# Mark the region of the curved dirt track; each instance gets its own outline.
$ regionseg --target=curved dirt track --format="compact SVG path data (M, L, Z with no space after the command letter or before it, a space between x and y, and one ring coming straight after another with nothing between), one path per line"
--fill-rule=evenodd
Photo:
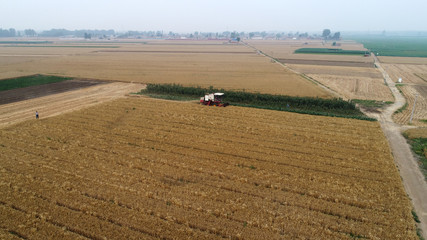
M378 119L385 134L389 142L394 158L399 170L406 192L411 199L415 210L421 222L422 223L418 224L424 238L427 239L427 184L424 175L422 174L410 148L405 139L401 133L402 127L399 125L393 122L392 117L393 113L405 104L406 100L399 91L392 80L387 73L381 66L376 56L374 56L376 65L383 75L395 98L395 103L391 105L380 113L373 116Z
M113 83L103 84L77 90L65 92L18 102L0 105L0 128L31 119L35 119L35 111L39 111L40 118L44 118L53 116L83 108L122 97L132 92L137 92L146 87L142 84L127 83L115 82Z

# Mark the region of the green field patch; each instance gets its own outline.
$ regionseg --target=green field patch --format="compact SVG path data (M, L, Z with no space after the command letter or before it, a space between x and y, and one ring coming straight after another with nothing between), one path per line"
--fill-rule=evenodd
M367 117L358 109L352 101L347 101L340 99L328 99L304 97L295 97L283 95L276 95L238 91L231 91L222 89L194 87L186 87L176 84L148 84L146 89L142 90L139 94L156 94L156 97L171 99L185 97L189 100L198 100L206 94L208 93L221 92L225 93L224 101L236 106L249 107L299 113L304 114L338 117L351 118L363 120L375 121L375 119Z
M334 48L302 48L295 50L295 52L293 53L300 54L322 54L341 55L359 55L363 56L367 53L366 51L352 50L346 50Z
M54 42L48 41L0 41L0 44L51 44Z
M30 75L32 76L27 76L21 77L2 80L0 80L0 91L2 91L14 89L27 87L40 85L52 83L59 82L72 79L73 78L63 77L54 76L36 75Z
M370 100L352 99L352 103L353 102L357 104L361 105L368 108L381 108L390 104L393 104L393 102L389 101L382 101Z
M381 56L412 57L427 57L427 37L401 37L395 36L396 37L375 36L377 37L370 36L365 37L353 37L352 39L357 41L363 44L365 48L369 49L371 51L376 55Z

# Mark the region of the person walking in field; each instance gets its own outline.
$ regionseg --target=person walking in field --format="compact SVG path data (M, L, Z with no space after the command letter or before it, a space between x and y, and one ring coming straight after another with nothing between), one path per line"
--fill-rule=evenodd
M35 114L36 115L36 119L39 119L39 114L37 110Z

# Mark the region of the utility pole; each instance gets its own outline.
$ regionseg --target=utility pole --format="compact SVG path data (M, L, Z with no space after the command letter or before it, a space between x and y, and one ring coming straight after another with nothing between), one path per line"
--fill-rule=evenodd
M414 105L412 110L411 115L409 122L410 125L412 123L413 115L415 110L416 100L417 102L418 92L415 97Z

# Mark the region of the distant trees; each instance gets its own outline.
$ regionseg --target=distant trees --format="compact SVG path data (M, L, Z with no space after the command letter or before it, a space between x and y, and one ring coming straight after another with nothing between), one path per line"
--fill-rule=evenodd
M69 36L82 37L87 39L88 36L91 35L91 37L103 37L116 35L114 30L76 30L72 31L64 29L50 29L52 30L44 31L39 34L38 35L42 37L60 37Z
M328 39L331 33L331 30L329 29L324 29L322 35L322 36L324 39Z
M332 39L337 40L341 39L340 38L340 32L335 32L332 38Z
M37 35L36 31L33 29L26 29L25 31L24 29L24 34L29 37L33 37Z
M16 30L14 28L6 29L1 29L0 27L0 37L15 37L16 35Z
M340 38L340 32L335 32L334 35L331 36L331 30L329 29L324 29L322 35L322 37L326 40L331 39L335 40L339 40Z
M84 38L87 39L91 39L92 35L91 37L91 34L87 33L84 33Z

